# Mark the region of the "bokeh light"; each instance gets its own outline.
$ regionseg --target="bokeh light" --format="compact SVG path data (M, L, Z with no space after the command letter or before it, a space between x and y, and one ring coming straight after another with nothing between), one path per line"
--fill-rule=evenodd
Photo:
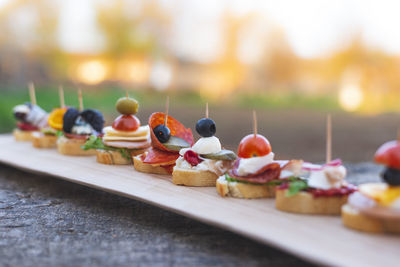
M105 80L107 73L107 67L105 63L99 60L92 60L81 63L78 67L77 70L77 79L81 82L92 85L97 84Z
M339 102L342 108L347 111L356 111L361 105L363 101L363 93L362 89L358 86L354 84L349 84L342 87L339 92Z

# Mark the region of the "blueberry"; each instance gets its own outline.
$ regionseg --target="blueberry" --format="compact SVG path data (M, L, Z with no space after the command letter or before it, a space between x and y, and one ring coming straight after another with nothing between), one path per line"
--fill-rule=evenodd
M92 126L92 128L98 132L101 132L104 126L104 121L105 123L103 116L98 110L90 109L86 109L80 114L84 120Z
M71 133L71 130L74 125L77 118L80 114L79 110L78 110L75 108L68 108L63 117L63 131L67 133Z
M170 133L170 129L166 126L162 124L161 124L157 126L153 129L153 131L158 140L162 143L164 143L168 141L170 137L171 131Z
M399 186L400 184L400 170L391 168L386 168L382 175L383 180L388 184L394 186Z
M209 137L213 136L216 132L216 127L215 122L211 119L207 118L203 118L198 121L196 125L196 130L200 136L205 137Z

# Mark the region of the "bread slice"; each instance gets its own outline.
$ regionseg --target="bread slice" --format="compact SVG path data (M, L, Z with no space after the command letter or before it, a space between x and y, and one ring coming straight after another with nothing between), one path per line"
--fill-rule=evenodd
M283 190L276 190L276 208L283 211L295 213L308 214L331 215L340 215L342 205L344 205L347 201L348 196L326 196L314 197L311 193L305 192L300 192L294 196L286 197L287 188Z
M36 132L38 131L23 131L17 128L13 130L13 135L16 141L32 141L33 137L32 138L32 133Z
M132 159L128 159L123 156L122 155L119 151L107 150L97 149L96 152L97 159L96 159L98 163L113 165L128 165L133 164ZM130 152L132 157L143 153L146 150L133 150Z
M368 232L373 233L395 233L400 234L400 222L397 220L382 219L370 217L363 214L359 211L348 204L342 206L342 222L346 227L360 231Z
M193 186L200 187L215 187L216 185L216 181L219 177L214 173L210 171L206 171L188 170L180 168L174 167L174 169L172 175L172 182L177 185Z
M151 164L145 163L140 159L140 156L134 156L133 159L134 166L135 170L139 171L140 172L156 174L169 175L171 174L168 169L160 166L155 166Z
M216 188L218 193L223 197L227 196L231 197L240 198L252 199L259 198L271 198L275 197L275 185L257 185L238 182L233 182L225 180L225 176L222 176L217 179L216 184Z
M85 144L86 140L84 139L70 139L63 136L62 136L57 139L57 148L59 153L64 155L77 156L91 156L96 155L96 150L89 150L85 151L80 147Z
M55 148L56 146L57 140L57 136L55 135L45 135L44 133L40 132L33 132L32 135L32 143L33 147L40 148Z

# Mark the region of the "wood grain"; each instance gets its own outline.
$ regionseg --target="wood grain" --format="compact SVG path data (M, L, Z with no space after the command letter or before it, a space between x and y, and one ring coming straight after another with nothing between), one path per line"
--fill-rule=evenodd
M394 266L398 264L398 251L400 251L400 236L366 234L350 230L342 226L340 218L327 216L307 216L280 212L274 208L274 200L268 199L247 200L243 199L223 198L218 195L215 188L201 188L177 186L171 183L171 178L167 176L146 174L137 172L130 166L122 166L104 165L96 163L95 157L72 157L58 154L55 149L45 150L34 149L30 143L15 142L11 135L0 135L0 162L32 172L46 174L91 187L142 201L248 237L284 250L307 260L322 264L345 266Z

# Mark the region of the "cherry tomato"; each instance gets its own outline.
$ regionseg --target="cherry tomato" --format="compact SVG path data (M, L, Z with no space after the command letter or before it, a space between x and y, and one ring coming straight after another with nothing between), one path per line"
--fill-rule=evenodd
M376 152L374 158L375 162L379 163L391 168L400 169L400 142L396 141L391 141L387 142L381 146L379 148Z
M119 131L136 131L140 126L140 122L138 118L136 116L132 115L121 115L115 119L112 125L112 128Z
M256 136L253 134L249 134L251 135L248 135L242 139L239 145L238 152L238 156L241 158L247 158L264 156L268 154L272 151L271 148L269 141L263 136L257 134Z

